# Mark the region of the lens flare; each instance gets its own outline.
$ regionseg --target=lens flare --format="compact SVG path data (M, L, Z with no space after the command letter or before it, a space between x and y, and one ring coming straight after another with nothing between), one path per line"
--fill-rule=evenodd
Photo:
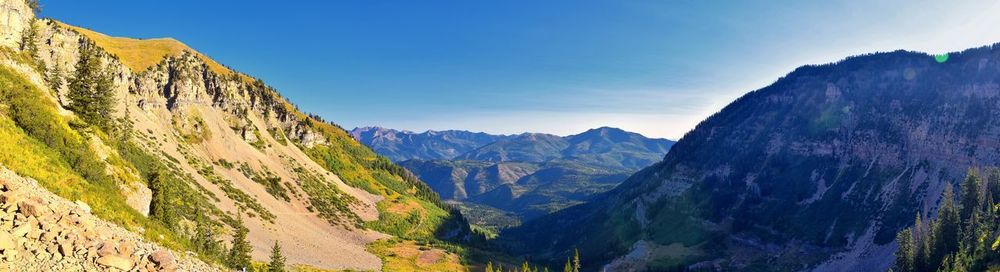
M916 76L916 72L914 69L910 68L906 68L904 71L903 75L906 80L913 80Z
M949 59L949 55L946 53L944 54L938 54L934 56L935 60L939 63L943 63L947 61Z

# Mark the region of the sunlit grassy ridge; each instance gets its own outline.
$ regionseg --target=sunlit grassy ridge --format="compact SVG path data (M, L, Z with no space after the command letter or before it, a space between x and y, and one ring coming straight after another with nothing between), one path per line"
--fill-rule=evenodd
M172 38L139 39L123 37L113 37L84 28L63 23L58 21L61 26L75 31L87 37L108 52L118 57L120 61L134 72L141 72L161 62L164 57L179 55L185 51L187 51L197 54L198 58L205 62L212 72L222 75L232 75L234 72L210 58L196 51L185 44Z

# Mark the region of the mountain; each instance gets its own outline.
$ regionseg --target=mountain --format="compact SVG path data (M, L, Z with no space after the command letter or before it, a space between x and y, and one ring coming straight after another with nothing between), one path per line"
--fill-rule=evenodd
M357 140L370 147L378 153L396 162L414 159L427 160L452 159L457 156L487 144L508 138L510 136L488 134L480 132L471 132L458 130L436 131L428 131L420 133L375 127L354 128L349 134Z
M650 139L639 134L625 131L617 128L603 127L589 130L580 134L563 137L548 134L528 133L495 142L458 156L456 160L474 160L500 162L512 161L523 162L545 162L555 160L563 160L570 161L607 168L628 169L636 170L661 160L663 155L669 150L673 142L665 139Z
M636 173L620 185L586 203L542 217L502 234L507 246L522 253L559 263L578 247L589 270L604 268L615 271L634 269L664 270L688 267L734 270L886 271L892 263L896 232L914 223L914 216L933 217L943 191L964 178L968 167L998 165L1000 129L1000 86L1000 47L990 46L937 56L901 51L852 57L832 64L801 67L764 88L748 93L705 120L675 144L664 160Z
M405 160L399 164L414 173L443 198L461 206L471 223L492 228L503 228L518 225L522 221L582 203L592 195L609 190L639 169L660 160L669 149L673 142L665 139L652 139L616 128L603 127L589 130L580 134L563 137L549 134L529 133L508 137L482 146L449 160Z
M299 110L265 82L228 68L172 38L142 39L114 37L49 19L36 18L31 5L38 1L0 0L0 178L6 232L0 232L0 249L4 249L4 264L40 270L91 270L117 267L123 270L164 267L175 256L184 270L231 270L247 264L242 254L226 254L234 234L245 234L246 244L238 243L253 260L266 261L274 243L282 246L289 265L314 269L401 271L417 269L460 271L465 269L453 243L443 247L444 241L475 241L462 216L413 175L355 140L341 127ZM10 241L21 241L31 238L29 251ZM394 252L433 256L417 263L415 257Z

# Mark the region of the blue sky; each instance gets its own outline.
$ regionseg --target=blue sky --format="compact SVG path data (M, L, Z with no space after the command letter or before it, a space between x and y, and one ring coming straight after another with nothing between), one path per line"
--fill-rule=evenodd
M418 131L460 129L501 133L543 132L565 135L600 126L614 126L651 136L675 139L743 93L765 86L800 65L830 62L861 53L902 49L941 53L1000 42L1000 3L989 1L471 1L296 1L295 5L267 1L113 1L43 0L43 15L111 35L144 38L173 37L235 69L263 79L307 112L317 113L347 128L374 125Z

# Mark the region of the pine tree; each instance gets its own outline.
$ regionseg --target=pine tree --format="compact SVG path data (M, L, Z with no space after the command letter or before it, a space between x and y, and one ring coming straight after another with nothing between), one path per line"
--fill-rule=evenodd
M281 252L281 247L276 240L274 245L272 248L271 256L271 260L268 266L268 272L284 272L285 263L286 259Z
M150 217L151 217L163 223L170 228L174 227L178 217L174 209L175 205L171 204L168 198L174 188L166 185L162 175L158 171L153 173L149 177L149 188L152 193L152 198L150 204ZM202 216L200 214L196 216Z
M248 230L244 226L241 212L238 212L238 224L227 259L227 264L234 269L244 269L250 267L251 261L250 255L252 248L247 239Z
M39 0L26 0L26 2L28 6L32 11L33 13L37 15L37 14L41 13L42 8L39 2Z
M51 69L46 74L46 81L51 90L57 93L62 86L63 82L62 83L63 78L62 69L58 61L57 61Z
M972 169L968 171L967 177L961 186L961 196L960 194L961 211L960 216L963 220L963 226L968 226L971 222L967 220L972 219L972 214L978 209L983 202L983 193L981 189L982 183L977 170Z
M195 236L193 240L196 250L202 253L215 256L219 256L221 251L221 246L219 241L215 237L215 232L207 217L199 210L199 211L195 218L196 229L195 230Z
M75 76L69 82L69 89L68 96L70 100L69 109L73 111L85 121L90 124L106 129L110 128L114 102L113 85L111 77L101 69L99 55L95 45L91 43L83 43L80 48L80 56L76 66Z
M957 250L957 241L959 241L959 235L961 220L958 209L955 205L954 200L954 193L951 186L947 186L942 197L941 206L938 215L937 222L937 237L935 238L934 259L939 265L945 256Z
M579 250L575 248L574 250L573 265L573 272L579 272L581 268L581 264L580 259Z
M911 272L915 271L914 261L915 259L915 247L911 229L907 228L897 234L897 238L896 239L899 247L896 253L896 268L901 272Z
M486 266L485 271L486 272L495 272L494 269L492 262L493 261L489 261Z
M524 261L522 264L521 268L521 272L532 272L532 271L527 261Z
M573 269L570 258L568 257L567 257L563 270L563 272L573 272Z

